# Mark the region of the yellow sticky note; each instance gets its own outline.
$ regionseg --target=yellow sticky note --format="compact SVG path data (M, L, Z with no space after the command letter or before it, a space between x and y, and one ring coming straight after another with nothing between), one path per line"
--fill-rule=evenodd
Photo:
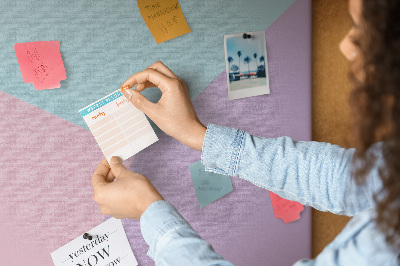
M157 43L160 43L174 38L185 34L191 31L187 23L183 14L178 0L137 0L139 10L145 22Z

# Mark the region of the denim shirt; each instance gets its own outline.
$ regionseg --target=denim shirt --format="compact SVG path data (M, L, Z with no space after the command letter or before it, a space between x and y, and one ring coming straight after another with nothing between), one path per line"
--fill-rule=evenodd
M339 235L314 260L306 259L296 262L295 266L312 265L398 265L397 258L400 252L391 248L385 241L385 237L378 229L374 221L375 207L373 196L382 187L377 167L372 170L364 185L357 185L351 176L353 149L346 149L327 143L295 141L288 137L272 138L258 138L239 130L210 124L205 135L201 161L209 171L241 178L273 192L286 199L299 202L319 210L350 216L354 216ZM172 205L165 201L157 201L150 205L142 215L140 221L142 234L149 247L148 255L155 260L157 265L234 265L215 253L211 245L202 239ZM378 158L377 165L381 162Z

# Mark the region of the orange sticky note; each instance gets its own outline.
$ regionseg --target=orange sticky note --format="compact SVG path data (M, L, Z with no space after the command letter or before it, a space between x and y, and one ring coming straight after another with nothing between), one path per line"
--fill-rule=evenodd
M60 51L60 41L37 41L39 42L17 43L14 46L15 51L20 68L23 80L26 83L32 83L36 90L52 89L60 87L60 81L67 78L63 62Z
M289 223L297 220L300 219L300 213L304 210L304 206L298 202L292 201L287 200L277 195L272 192L269 192L274 212L276 218L281 219L286 223Z
M189 27L183 14L178 0L137 0L139 10L145 22L157 43L157 44L174 38L185 34L191 32Z

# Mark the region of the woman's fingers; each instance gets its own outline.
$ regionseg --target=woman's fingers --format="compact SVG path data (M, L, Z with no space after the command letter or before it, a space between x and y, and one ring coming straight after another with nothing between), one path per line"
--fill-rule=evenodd
M92 177L92 185L95 191L99 186L106 184L107 184L106 179L107 176L110 171L110 167L106 159L103 159L98 166L95 171Z
M136 74L134 75L133 75L126 81L122 84L121 88L128 86L131 88L136 85L136 86L135 90L140 92L148 88L155 87L157 87L157 84L155 84L149 80L148 80L144 82L140 82L136 80L136 84L133 80L133 83L132 80ZM157 62L148 67L147 69L152 69L164 75L169 78L174 79L180 80L180 78L173 73L169 68L160 61L157 61Z
M146 98L139 92L135 90L131 89L124 89L122 92L127 99L137 108L141 111L145 113L148 117L154 121L154 114L157 112L158 108L157 104L151 102Z
M175 80L161 73L154 69L149 68L141 72L135 74L130 77L122 84L121 88L123 88L127 86L130 88L138 84L146 84L146 82L150 82L150 83L154 84L154 86L159 88L162 92L164 92L170 87L174 84Z
M109 171L105 179L108 183L110 183L114 181L115 177L113 173L111 172L113 171Z
M137 84L135 88L136 91L140 92L148 88L155 87L157 87L154 84L148 81L144 83Z
M161 73L165 75L166 76L171 77L169 78L179 79L169 68L160 61L158 61L152 65L147 68L150 68L156 70Z

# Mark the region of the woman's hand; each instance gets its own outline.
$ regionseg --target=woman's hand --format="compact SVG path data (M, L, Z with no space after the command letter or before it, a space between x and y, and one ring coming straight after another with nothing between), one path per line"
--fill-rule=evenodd
M112 216L119 219L124 218L139 219L143 213L153 202L164 199L161 194L157 191L148 178L140 174L127 170L118 157L112 157L109 165L106 159L103 159L95 171L92 177L92 184L94 191L94 199L100 206L100 210L103 214Z
M121 89L123 93L137 108L143 112L162 130L168 135L173 137L184 144L190 147L201 151L205 135L206 128L199 120L192 104L186 84L178 77L166 66L162 62L157 62L145 70L133 75L122 84ZM153 103L146 99L140 92L149 87L157 87L162 91L162 96L158 103ZM136 89L129 89L135 86L136 84Z

